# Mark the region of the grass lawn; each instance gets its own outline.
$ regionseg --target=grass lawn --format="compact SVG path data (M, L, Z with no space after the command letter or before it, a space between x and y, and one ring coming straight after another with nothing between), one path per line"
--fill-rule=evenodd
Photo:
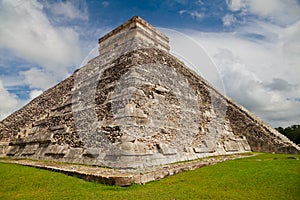
M10 164L0 163L0 199L102 199L205 199L290 199L300 199L300 155L266 154L260 154L254 157L233 160L175 175L159 181L149 183L145 185L135 185L123 188L123 187L102 185L97 183L87 182L77 178L58 173L27 167Z

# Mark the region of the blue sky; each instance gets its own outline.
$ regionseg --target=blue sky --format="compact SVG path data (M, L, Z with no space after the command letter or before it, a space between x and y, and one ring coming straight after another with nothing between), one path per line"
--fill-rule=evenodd
M81 0L67 1L57 0L53 1L39 0L0 0L0 120L27 103L33 98L73 73L91 51L97 47L97 40L102 36L131 17L137 15L143 18L154 26L179 31L199 45L197 48L186 45L178 47L187 55L192 53L197 54L200 45L216 65L217 74L222 80L227 95L250 110L273 126L287 126L293 124L300 124L300 59L298 55L300 51L300 0L203 0L125 1L113 1ZM214 80L207 76L201 60L192 63L198 66L202 75L214 85ZM175 45L179 43L172 31L165 32Z

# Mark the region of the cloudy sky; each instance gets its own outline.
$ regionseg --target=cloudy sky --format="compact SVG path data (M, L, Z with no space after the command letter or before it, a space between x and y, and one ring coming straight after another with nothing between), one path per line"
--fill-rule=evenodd
M300 0L294 0L164 0L118 1L76 0L72 1L20 0L0 0L0 119L4 118L50 87L54 85L73 73L96 46L99 38L134 15L139 15L154 26L159 27L171 38L171 49L180 43L175 33L182 33L188 41L175 47L181 49L186 53L182 57L199 54L204 50L215 65L214 71L222 81L225 94L251 111L274 127L300 124ZM214 80L206 73L211 69L199 61L192 61L197 68L199 73L215 85ZM188 45L191 40L196 45Z

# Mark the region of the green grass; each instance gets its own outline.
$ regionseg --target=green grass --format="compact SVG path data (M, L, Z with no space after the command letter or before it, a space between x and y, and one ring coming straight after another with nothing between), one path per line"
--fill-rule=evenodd
M186 172L158 181L149 183L145 185L135 185L125 188L114 186L101 185L97 183L87 182L77 178L68 176L58 173L12 164L0 163L0 199L252 199L300 199L300 156L276 154L260 154L254 157L239 159L225 162L195 170Z

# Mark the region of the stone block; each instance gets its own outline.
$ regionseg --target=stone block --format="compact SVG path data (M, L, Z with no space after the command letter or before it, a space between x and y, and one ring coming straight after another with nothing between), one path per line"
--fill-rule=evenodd
M141 97L145 97L145 94L143 90L137 89L136 88L135 94Z
M159 128L163 127L165 123L165 119L164 118L162 119L153 119L153 117L150 121L151 126L155 128Z
M81 158L83 153L83 149L81 148L73 148L69 149L66 153L65 157L67 158L76 159Z
M101 152L101 149L99 148L89 148L85 150L84 149L83 155L84 157L88 157L95 158L99 156Z
M7 154L8 146L9 148L9 143L7 142L0 142L0 157L6 155Z
M229 152L233 152L241 150L240 149L240 147L237 141L227 140L229 141L225 141L224 143L224 147L225 151Z
M135 123L138 125L143 126L147 126L149 124L150 120L146 118L135 118Z
M7 150L7 155L9 156L13 156L17 154L21 148L18 146L9 146Z
M185 147L184 150L185 152L190 153L194 153L194 148L190 147Z
M170 91L170 90L166 88L159 85L156 85L155 90L156 92L161 93L166 93Z
M161 102L163 102L165 100L165 96L160 94L154 93L153 94L154 99L156 99Z
M132 176L130 175L122 177L114 177L114 181L115 183L113 184L120 186L130 186L132 184L133 180Z
M194 152L197 153L212 153L215 151L207 147L199 147L197 148L193 148Z
M137 139L133 136L129 135L122 135L120 139L121 143L129 142L133 142Z
M21 155L24 156L32 155L35 154L35 153L37 150L39 146L39 144L35 144L33 145L29 144L25 146L24 150L23 150Z
M244 139L240 141L242 142L241 143L244 148L245 151L251 151L251 148L247 140L245 139Z
M50 127L50 130L53 131L58 130L62 130L60 129L65 130L66 129L66 125L57 125L59 126L54 126Z
M66 152L67 148L67 146L57 145L49 145L46 150L45 153L45 155L50 155L55 154L53 155L58 154L63 154L63 156Z
M141 142L136 141L134 142L125 142L120 144L121 155L130 155L134 156L143 155L148 155L153 154L153 151L149 149L147 145Z
M158 145L158 148L159 152L165 155L173 155L177 154L177 150L168 146L167 144L161 143Z
M142 184L152 181L156 180L155 179L154 174L152 173L146 173L148 174L144 174L140 176L139 183Z

